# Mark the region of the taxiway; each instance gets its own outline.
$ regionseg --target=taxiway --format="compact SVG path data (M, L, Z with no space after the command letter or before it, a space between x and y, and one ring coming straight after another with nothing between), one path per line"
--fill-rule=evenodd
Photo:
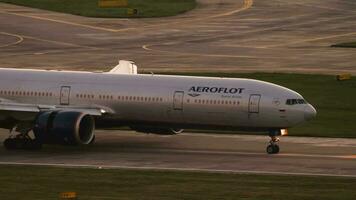
M319 73L327 73L332 74L346 72L356 74L354 64L355 50L340 48L330 48L332 44L352 41L356 35L356 15L355 11L356 3L351 0L269 0L198 0L199 6L194 10L185 14L173 17L150 19L101 19L87 18L0 3L0 67L91 70L108 70L117 64L117 58L135 60L142 71L222 71L249 72L253 71Z

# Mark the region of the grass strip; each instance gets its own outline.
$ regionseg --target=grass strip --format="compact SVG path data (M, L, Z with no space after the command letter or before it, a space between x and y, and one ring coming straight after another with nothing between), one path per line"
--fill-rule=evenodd
M348 48L356 48L356 42L352 42L348 43L342 43L331 45L331 47L335 47Z
M98 8L98 0L30 0L0 0L0 2L9 3L24 6L59 12L67 13L77 15L91 17L114 18L123 18L134 17L138 18L157 17L161 17L172 16L180 14L186 12L195 8L196 4L196 0L128 0L128 7L134 9L138 9L138 14L134 15L129 15L127 12L127 8Z
M284 199L295 200L313 200L317 199L330 200L339 199L348 200L352 200L356 199L356 179L352 178L330 177L282 176L273 175L253 175L193 172L154 171L142 170L100 169L68 168L25 166L0 166L0 198L9 200L34 199L58 199L60 193L71 191L78 193L78 199L96 200L101 199L153 199L157 200L184 199L198 200L205 199L227 199L274 200Z

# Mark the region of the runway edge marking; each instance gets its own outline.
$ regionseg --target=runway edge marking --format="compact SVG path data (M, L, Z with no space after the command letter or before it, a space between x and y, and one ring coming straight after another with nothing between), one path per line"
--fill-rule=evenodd
M121 169L144 170L167 171L191 172L200 172L213 173L236 174L250 174L269 175L273 175L296 176L310 176L335 177L356 178L356 175L340 174L334 174L314 173L310 173L288 172L282 172L264 171L242 170L216 170L210 169L188 168L177 168L155 167L140 167L126 166L104 165L96 165L74 164L62 164L40 163L34 163L12 162L0 162L0 165L4 165L27 166L33 166L56 167L79 168L102 169Z

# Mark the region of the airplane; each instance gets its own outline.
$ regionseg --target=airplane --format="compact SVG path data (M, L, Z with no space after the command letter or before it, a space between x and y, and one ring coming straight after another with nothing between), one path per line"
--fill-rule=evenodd
M275 154L279 153L278 136L286 134L288 128L310 120L316 116L316 109L310 104L298 93L290 89L274 84L258 80L238 78L222 78L143 74L138 74L136 64L131 61L120 60L118 65L109 72L89 72L46 70L0 68L0 127L9 130L10 135L4 142L4 148L9 149L40 149L43 144L78 145L91 145L95 140L95 129L126 126L138 132L168 135L180 134L185 129L263 131L267 133L271 139L266 149L268 154Z

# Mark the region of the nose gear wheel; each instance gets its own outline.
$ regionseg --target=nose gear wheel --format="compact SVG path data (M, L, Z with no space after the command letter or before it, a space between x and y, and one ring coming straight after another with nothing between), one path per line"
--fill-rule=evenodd
M279 140L279 138L275 136L271 136L271 139L268 146L267 145L266 152L269 154L278 154L280 149L278 144Z

